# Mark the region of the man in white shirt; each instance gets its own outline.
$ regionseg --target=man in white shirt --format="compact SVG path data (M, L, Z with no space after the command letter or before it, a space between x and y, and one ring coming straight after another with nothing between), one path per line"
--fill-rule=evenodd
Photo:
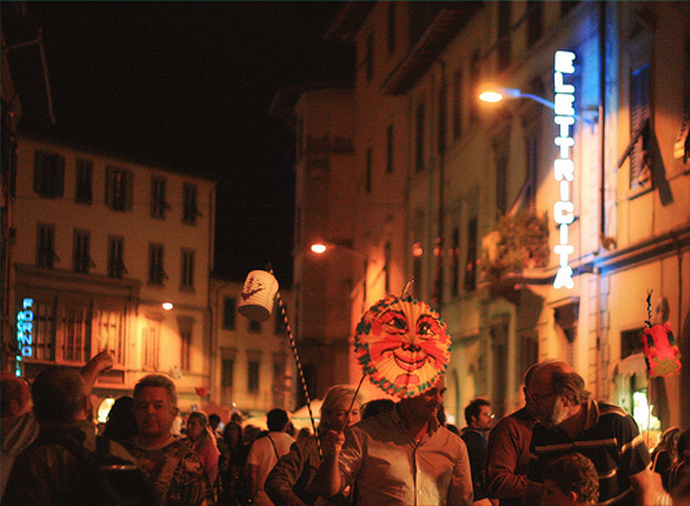
M274 505L264 490L264 484L268 475L281 457L289 452L294 439L286 433L289 421L287 413L284 409L272 409L267 415L267 425L270 431L267 435L254 441L248 455L247 460L253 503L260 506L270 506Z

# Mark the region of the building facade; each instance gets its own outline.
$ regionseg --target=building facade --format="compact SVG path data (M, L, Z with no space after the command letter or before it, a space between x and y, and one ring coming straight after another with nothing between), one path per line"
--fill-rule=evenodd
M539 359L555 358L567 361L580 372L595 397L617 402L634 414L643 428L660 429L688 423L690 407L680 391L690 385L687 367L671 377L649 381L640 348L645 323L670 322L683 357L688 357L690 336L690 167L688 163L690 11L686 5L673 2L512 2L454 3L399 2L345 3L327 34L356 45L353 178L361 183L352 188L354 207L353 248L386 266L392 277L383 287L373 260L351 272L366 271L366 290L352 300L350 337L364 309L388 293L398 293L413 276L413 294L438 309L454 340L447 376L446 409L458 420L471 397L488 396L497 414L506 414L522 405L521 383L524 370ZM513 90L513 100L486 105L477 98L488 83ZM357 365L350 367L350 382L358 382Z
M277 304L268 320L261 322L251 320L238 313L237 309L242 300L243 283L215 279L211 279L211 304L213 315L213 331L214 341L211 353L212 373L210 398L213 403L221 408L220 416L226 421L230 412L237 410L250 417L262 416L273 408L281 408L291 412L295 409L295 392L299 387L299 380L296 376L296 368L286 332L285 319ZM284 303L289 324L293 313L291 292L280 289L280 295Z
M112 352L116 365L96 383L94 407L108 397L115 398L131 391L138 379L149 373L170 374L179 388L181 410L187 411L205 402L211 379L211 330L209 310L209 281L212 265L215 182L139 163L25 133L18 136L16 156L16 186L12 195L11 229L13 238L10 273L8 280L13 333L3 336L3 366L31 379L46 366L61 365L80 367L102 349Z

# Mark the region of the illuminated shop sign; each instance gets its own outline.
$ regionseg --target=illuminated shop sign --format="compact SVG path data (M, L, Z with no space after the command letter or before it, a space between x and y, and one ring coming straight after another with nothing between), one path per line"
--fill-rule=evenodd
M19 377L22 373L21 368L24 358L29 358L33 356L33 325L34 315L33 308L34 300L29 298L24 298L22 302L22 309L17 313L16 324L17 332L16 336L17 342L17 349L15 373Z
M559 240L553 249L559 259L559 267L554 282L554 288L559 289L564 287L570 289L574 288L573 271L569 264L569 258L574 252L574 246L570 243L569 232L569 227L574 221L574 205L572 201L571 188L574 178L574 164L572 160L572 149L575 143L572 134L572 128L575 122L575 85L566 83L566 76L574 73L575 69L573 63L575 59L575 54L568 51L556 51L554 61L554 66L555 116L554 120L559 128L558 136L553 140L559 149L559 156L554 162L554 176L559 185L559 199L554 205L554 219L559 228Z

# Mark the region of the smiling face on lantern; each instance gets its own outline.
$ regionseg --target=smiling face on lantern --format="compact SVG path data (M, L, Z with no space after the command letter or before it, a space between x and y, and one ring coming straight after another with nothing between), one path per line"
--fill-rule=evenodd
M431 385L430 381L443 371L447 365L450 340L445 327L439 316L424 303L407 298L403 299L390 297L374 305L363 317L355 337L355 351L366 372L372 376L372 380L387 392L401 396L408 396L420 393Z

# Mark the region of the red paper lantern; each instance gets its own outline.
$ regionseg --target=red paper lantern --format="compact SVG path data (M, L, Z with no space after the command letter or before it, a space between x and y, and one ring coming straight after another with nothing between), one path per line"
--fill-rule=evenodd
M649 372L650 377L663 377L671 375L680 370L681 366L679 349L675 342L670 323L667 322L663 325L659 324L645 328L645 334L642 339L643 349Z

